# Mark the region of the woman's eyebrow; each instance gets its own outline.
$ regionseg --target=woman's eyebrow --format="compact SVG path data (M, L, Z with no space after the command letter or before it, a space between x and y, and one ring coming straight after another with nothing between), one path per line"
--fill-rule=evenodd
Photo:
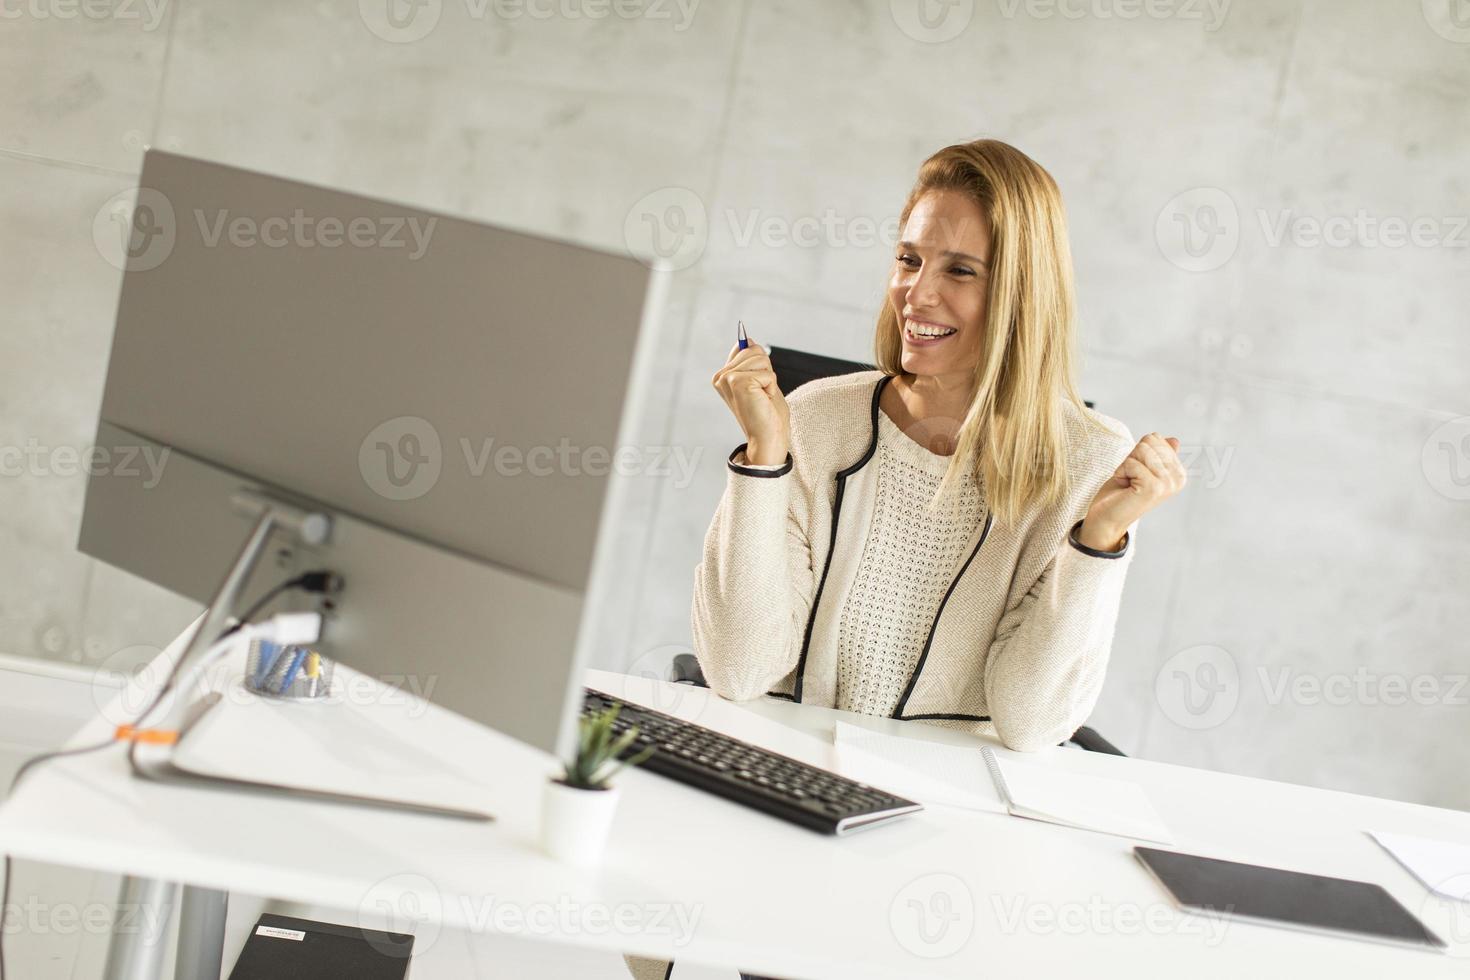
M945 257L963 259L983 266L988 269L989 265L987 260L970 254L951 250L943 250L939 254ZM908 249L917 249L918 246L914 243L909 241L900 241L898 246Z

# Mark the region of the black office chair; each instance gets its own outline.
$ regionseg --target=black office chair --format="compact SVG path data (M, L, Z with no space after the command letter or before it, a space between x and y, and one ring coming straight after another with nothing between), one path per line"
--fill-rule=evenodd
M771 347L769 354L782 394L789 394L800 385L816 379L873 370L873 365L779 347ZM684 653L676 656L671 665L667 679L676 682L709 687L694 654ZM1125 755L1101 735L1090 727L1082 726L1068 740L1086 750L1120 756ZM1095 407L1091 401L1086 401L1087 408Z

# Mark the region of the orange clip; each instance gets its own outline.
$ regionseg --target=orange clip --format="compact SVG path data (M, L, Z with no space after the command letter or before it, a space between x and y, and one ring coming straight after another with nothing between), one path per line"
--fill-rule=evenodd
M169 745L176 744L179 739L179 733L175 731L156 729L139 729L131 725L124 724L116 727L115 740L124 740L155 745Z

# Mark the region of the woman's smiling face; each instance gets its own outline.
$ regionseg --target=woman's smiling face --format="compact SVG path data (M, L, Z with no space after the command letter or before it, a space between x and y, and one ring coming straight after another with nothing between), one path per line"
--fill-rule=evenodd
M988 295L988 277L992 240L989 224L979 205L965 194L951 190L928 191L914 204L897 246L888 297L900 325L902 341L903 372L922 376L971 375L980 360L982 333Z

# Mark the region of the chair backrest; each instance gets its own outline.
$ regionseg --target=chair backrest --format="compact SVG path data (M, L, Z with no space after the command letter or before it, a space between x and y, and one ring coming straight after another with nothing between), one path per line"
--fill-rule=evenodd
M873 370L875 365L779 347L770 347L769 354L778 381L778 385L783 395L789 395L797 386L816 379Z
M797 386L816 379L874 370L875 365L774 346L769 349L769 354L782 394L788 396ZM1088 400L1083 403L1089 408L1095 408L1095 402Z

